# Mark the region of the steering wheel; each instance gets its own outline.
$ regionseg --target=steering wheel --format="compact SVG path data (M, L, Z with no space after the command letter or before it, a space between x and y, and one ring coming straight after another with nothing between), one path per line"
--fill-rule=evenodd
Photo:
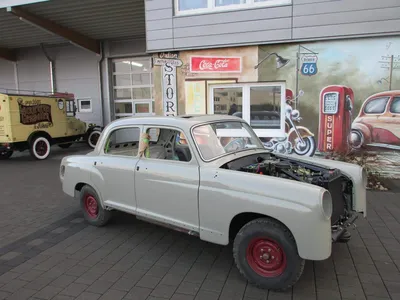
M245 143L243 139L239 138L238 138L231 141L226 145L225 144L224 149L228 152L236 151L237 150L246 148L245 147Z

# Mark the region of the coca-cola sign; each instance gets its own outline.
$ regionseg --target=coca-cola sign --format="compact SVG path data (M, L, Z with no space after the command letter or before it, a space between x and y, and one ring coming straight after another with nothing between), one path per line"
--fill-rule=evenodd
M190 60L190 71L193 73L207 73L211 72L216 73L240 73L242 69L242 64L241 57L222 57L200 56L192 56Z

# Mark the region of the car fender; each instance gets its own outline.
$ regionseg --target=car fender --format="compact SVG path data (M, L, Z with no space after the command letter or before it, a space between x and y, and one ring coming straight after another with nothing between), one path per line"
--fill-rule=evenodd
M85 184L89 185L96 190L101 200L102 196L97 184L92 180L93 176L92 174L100 173L93 167L94 159L87 155L84 156L76 155L74 156L68 156L63 158L61 162L60 167L65 166L64 176L60 175L61 182L63 192L72 197L76 197L76 189L79 184Z
M360 122L353 122L352 127L351 125L351 130L359 131L362 135L364 140L363 146L367 145L367 144L371 143L371 132L370 127Z
M299 156L295 154L288 155L284 154L277 154L278 157L284 157L292 160L294 156L297 161L308 163L312 165L339 169L343 175L347 176L351 180L353 184L353 210L362 213L364 217L367 217L367 204L366 197L367 175L365 168L356 164L340 161L322 158L313 157L309 157Z
M229 242L229 232L231 222L236 215L247 212L260 214L277 220L286 226L291 231L297 244L299 254L303 259L320 260L328 258L331 254L331 220L324 217L320 203L322 194L326 190L317 186L291 180L257 174L220 169L208 168L202 168L201 173L199 199L200 239L226 246Z

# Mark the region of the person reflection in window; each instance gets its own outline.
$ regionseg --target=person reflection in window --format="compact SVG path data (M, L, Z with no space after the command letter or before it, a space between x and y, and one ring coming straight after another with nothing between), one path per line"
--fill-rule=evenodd
M233 115L236 111L237 113L237 106L236 104L232 104L230 107L228 114L229 115Z

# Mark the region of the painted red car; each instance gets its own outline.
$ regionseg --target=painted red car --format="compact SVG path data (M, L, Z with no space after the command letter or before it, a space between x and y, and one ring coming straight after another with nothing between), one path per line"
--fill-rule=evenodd
M350 141L353 148L357 149L369 146L374 146L386 148L396 149L400 150L400 90L396 90L392 91L386 91L369 96L362 105L359 114L353 122L352 125L350 137Z

